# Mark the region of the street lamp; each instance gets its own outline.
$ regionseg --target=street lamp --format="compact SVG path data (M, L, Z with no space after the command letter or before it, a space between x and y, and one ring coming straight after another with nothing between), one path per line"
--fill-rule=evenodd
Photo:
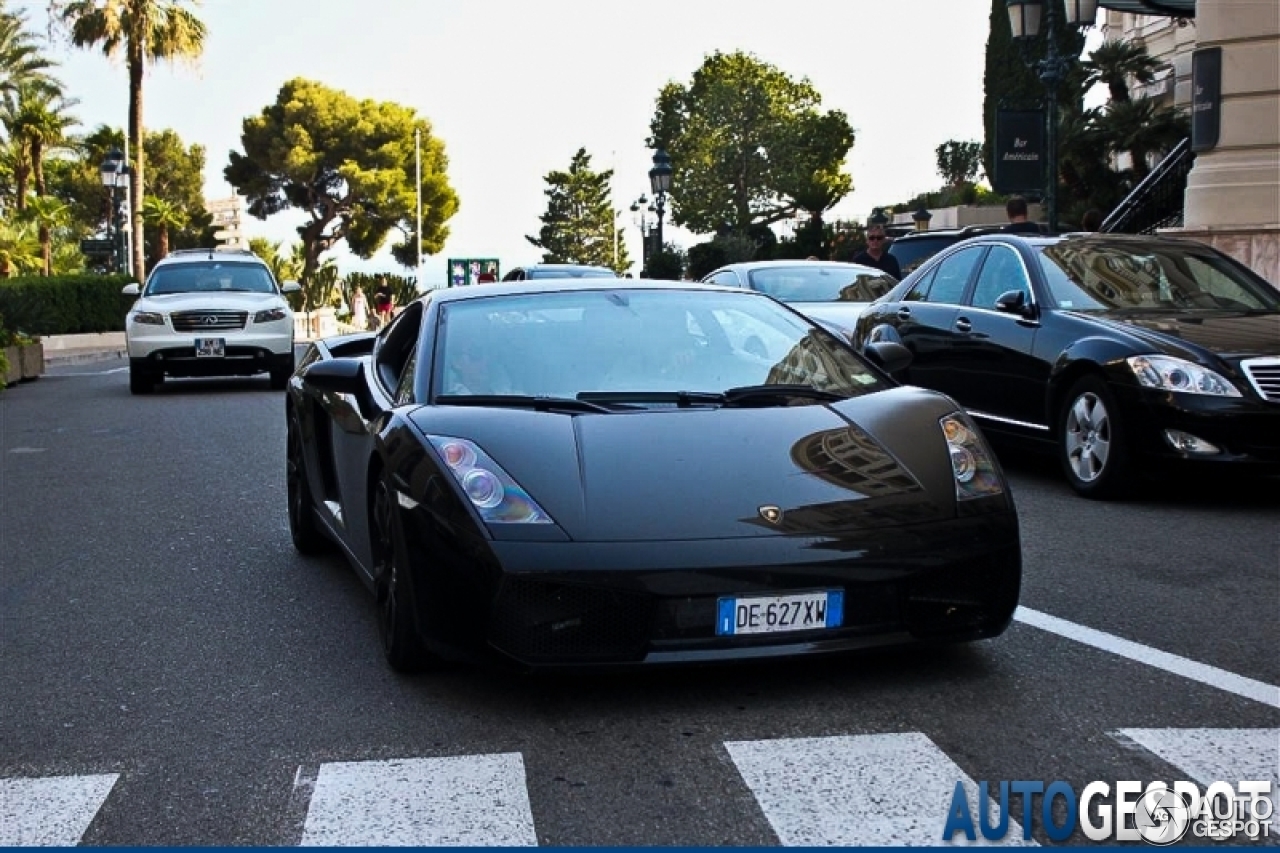
M1097 0L1006 0L1012 35L1019 46L1025 66L1036 72L1046 91L1046 158L1047 172L1045 194L1049 229L1051 233L1058 231L1057 187L1058 179L1058 126L1057 101L1058 89L1077 58L1060 52L1058 47L1060 14L1066 25L1077 29L1092 26L1096 20ZM1045 26L1045 56L1038 60L1034 58L1032 50L1035 39L1040 35L1042 19Z
M917 210L911 214L914 225L916 231L927 231L929 228L929 223L932 217L931 212L926 208L922 202Z
M654 226L654 221L648 215L655 212L655 207L649 203L646 195L641 195L630 207L633 222L641 232L642 238L642 262L641 269L644 270L647 265L650 247L650 234Z
M889 219L882 207L876 207L869 218L868 223L869 226L879 226L883 227L888 225Z
M658 148L653 157L653 166L649 172L651 190L654 195L657 215L656 234L656 251L660 252L664 249L663 232L663 225L667 195L670 189L672 173L671 159L664 150Z
M122 152L118 149L112 148L107 154L100 166L100 178L102 185L110 190L111 198L111 213L108 219L107 236L112 241L115 272L126 269L127 263L123 241L124 225L121 219L121 197L120 190L126 186L130 172Z

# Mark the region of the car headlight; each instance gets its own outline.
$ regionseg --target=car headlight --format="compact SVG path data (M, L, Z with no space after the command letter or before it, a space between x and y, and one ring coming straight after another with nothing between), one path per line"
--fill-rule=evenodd
M428 434L428 440L439 454L468 499L486 523L549 524L554 523L548 513L491 458L473 442L466 439Z
M1145 387L1169 391L1216 396L1241 397L1241 393L1234 385L1216 372L1180 358L1158 355L1131 356L1126 361L1134 373L1139 383Z
M976 429L967 419L957 413L942 418L939 422L947 443L955 481L957 500L961 501L1001 494L1004 488L989 451Z
M275 308L258 311L254 315L254 322L259 323L272 322L286 319L287 314L285 308Z
M162 326L166 324L163 313L143 311L135 311L130 314L132 322L141 324L158 325Z

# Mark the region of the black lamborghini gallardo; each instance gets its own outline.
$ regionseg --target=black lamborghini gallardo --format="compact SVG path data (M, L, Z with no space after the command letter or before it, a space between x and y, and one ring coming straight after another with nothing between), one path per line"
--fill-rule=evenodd
M944 394L899 385L890 377L910 355L896 343L877 344L862 357L835 335L761 293L689 283L581 279L493 284L434 291L409 305L381 332L333 338L312 344L291 380L287 400L288 516L293 542L304 555L337 546L377 598L381 636L389 664L405 671L481 651L531 668L701 661L828 652L915 641L961 641L997 636L1008 626L1017 603L1022 570L1017 517L1003 474L975 424Z

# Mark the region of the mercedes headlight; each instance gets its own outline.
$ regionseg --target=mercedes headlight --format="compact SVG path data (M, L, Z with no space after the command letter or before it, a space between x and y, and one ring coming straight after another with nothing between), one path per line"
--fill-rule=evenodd
M136 311L130 315L132 322L141 324L156 325L162 326L165 325L164 315L158 312Z
M428 440L438 453L466 496L486 523L545 524L554 523L548 513L491 458L473 442L466 439L428 434Z
M1241 392L1220 374L1189 361L1174 357L1157 355L1132 356L1126 360L1141 385L1148 388L1194 394L1230 397L1241 397Z
M976 429L968 419L958 414L943 417L939 422L947 443L955 481L957 500L961 501L1001 494L1004 488L990 453Z
M255 313L254 318L254 323L262 323L278 321L286 319L287 314L285 308L274 308L272 309L262 310Z

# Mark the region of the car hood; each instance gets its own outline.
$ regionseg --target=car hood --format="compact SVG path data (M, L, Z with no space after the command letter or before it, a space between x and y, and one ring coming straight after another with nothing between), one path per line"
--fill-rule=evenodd
M287 305L283 297L277 294L236 291L210 291L146 296L139 299L135 306L140 310L167 312L176 312L192 310L260 310Z
M423 431L466 437L481 445L575 541L660 541L796 535L822 536L955 517L955 485L948 451L937 420L957 408L947 397L923 389L903 387L836 403L767 408L688 409L576 415L524 410L429 407L412 415Z
M789 307L820 323L840 328L848 332L853 330L860 316L870 304L869 302L811 302L807 303L790 303Z
M1188 310L1181 312L1119 311L1081 314L1099 322L1118 328L1158 350L1183 357L1200 355L1195 349L1207 351L1228 360L1257 355L1280 355L1280 312L1212 312Z

